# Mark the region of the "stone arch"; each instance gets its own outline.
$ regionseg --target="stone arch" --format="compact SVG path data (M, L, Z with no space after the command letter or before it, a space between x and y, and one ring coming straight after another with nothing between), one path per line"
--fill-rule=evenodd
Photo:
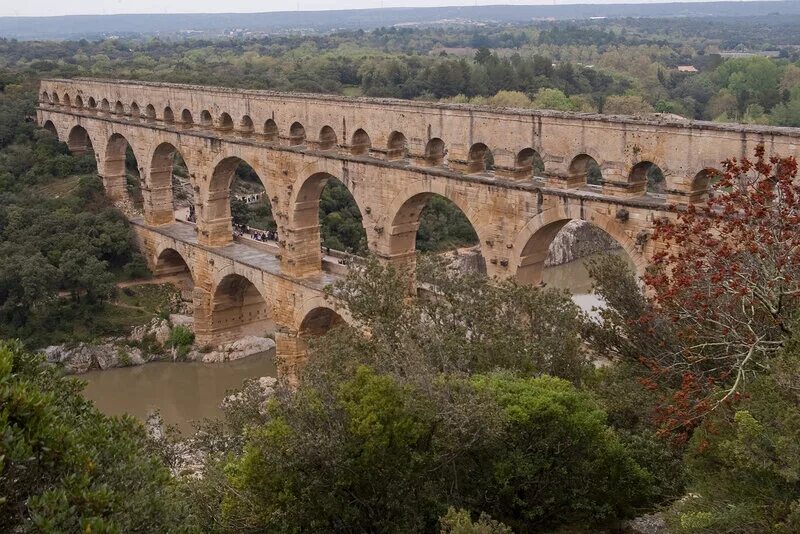
M81 155L93 150L93 147L87 130L82 125L76 125L69 132L67 143L70 150L74 155Z
M266 140L270 141L274 141L278 140L279 132L278 127L276 123L273 119L267 119L264 124L263 134Z
M293 122L290 128L289 137L289 142L290 146L297 146L305 144L306 139L306 135L304 126L299 122Z
M543 159L539 153L532 148L528 147L521 150L517 153L515 160L515 171L521 175L529 175L533 177L540 176L545 172L545 167Z
M139 105L138 105L135 101L131 103L130 108L130 114L129 112L130 117L134 119L138 119L141 117L141 113Z
M104 98L101 102L100 107L101 112L106 113L110 113L111 111L110 104L108 100Z
M361 217L361 227L364 231L363 237L369 234L365 226L364 208L353 185L335 175L333 169L327 170L323 164L306 171L305 178L294 186L294 193L290 202L290 227L296 229L293 234L301 237L294 245L293 267L299 276L318 273L322 267L321 240L320 202L323 191L328 183L332 180L342 183L352 198L356 208Z
M471 146L468 154L467 171L469 173L475 173L488 172L494 170L494 159L491 151L486 144L478 142L480 143L475 143Z
M232 341L246 334L264 335L271 326L272 312L270 303L267 298L262 292L260 281L252 281L246 273L240 272L233 268L223 270L212 290L209 311L211 334L215 340L223 342Z
M147 104L145 111L145 119L151 122L156 120L157 116L155 107L151 104Z
M241 119L240 123L238 128L239 132L248 135L254 133L254 123L252 119L249 115L244 115Z
M408 144L406 136L402 133L398 131L393 131L389 136L387 146L387 160L395 160L406 159L408 156Z
M378 253L412 272L416 262L416 237L419 227L421 214L430 199L435 196L443 197L457 207L464 215L477 235L481 253L485 263L484 247L487 237L487 230L481 227L479 214L470 205L465 197L456 193L441 182L430 180L422 180L409 187L392 201L387 212L387 227L385 231L389 234L382 250Z
M53 92L52 97L52 103L55 105L59 105L60 103L60 99L57 93L58 92Z
M40 96L40 101L41 103L50 104L52 103L49 93L47 91L43 91Z
M190 296L189 292L194 288L194 275L190 265L179 251L171 247L165 247L155 253L155 258L153 272L156 277L171 277L177 280L177 285L185 299Z
M200 117L200 125L204 127L213 127L213 119L211 113L207 110L202 110Z
M336 326L346 322L341 315L329 306L316 306L306 312L300 323L298 332L301 337L315 337L323 335Z
M568 177L570 184L574 184L579 185L583 184L594 185L602 185L603 179L601 168L596 159L589 154L583 153L573 157L568 168Z
M47 131L57 139L59 139L58 131L55 125L52 120L48 120L42 125L43 129Z
M645 189L647 193L656 196L664 196L666 193L666 179L663 172L659 166L650 161L641 161L631 168L628 178L629 183L641 184L642 183L646 184Z
M155 225L172 223L175 219L175 210L172 180L174 165L174 157L176 153L181 154L174 144L170 142L162 142L157 145L148 161L149 167L147 174L148 178L147 189L149 196L145 209L145 218L148 224Z
M186 126L190 126L194 124L193 116L190 110L188 109L183 109L181 113L181 123Z
M223 112L219 117L217 124L217 129L224 131L232 131L234 128L234 123L232 117L227 112Z
M446 150L444 142L439 138L432 138L427 143L425 149L424 158L427 165L432 166L436 166L444 164Z
M233 154L222 158L215 164L208 190L208 199L203 206L198 207L204 211L203 216L204 221L209 225L209 242L215 246L223 245L232 241L231 190L235 176L236 170L241 163L249 165L258 177L265 191L267 200L274 210L265 178L262 170L250 164L245 158ZM280 240L280 227L278 230Z
M84 104L83 99L80 95L75 96L74 105L77 108L83 108Z
M560 204L532 218L519 233L512 249L520 251L513 273L521 284L540 284L544 264L548 256L550 244L561 229L572 220L581 219L591 223L601 229L622 246L631 259L639 275L643 274L646 267L646 261L644 256L628 233L623 225L611 217L592 208L571 204Z
M353 133L350 150L352 155L368 155L371 148L371 141L370 137L365 130L359 128Z
M337 136L335 132L332 127L327 125L322 127L319 136L318 145L320 150L331 150L336 148L338 144Z
M167 123L174 123L175 119L174 113L171 107L168 106L164 108L163 113L163 121Z
M66 107L71 107L71 102L70 95L67 93L65 93L63 97L63 105Z
M89 97L88 102L88 108L93 111L97 109L97 102L95 98L93 97Z
M722 172L715 168L711 167L707 167L699 171L692 179L689 186L688 198L688 202L693 203L701 202L705 201L708 197L711 185L718 177L722 175Z
M113 114L117 115L121 115L119 116L125 115L125 110L124 105L121 101L117 101L114 106Z
M137 160L137 165L140 160L137 151L125 136L119 133L113 133L109 138L103 153L102 168L102 176L107 195L113 199L124 198L127 194L126 165L126 156L127 148L130 147L134 154Z

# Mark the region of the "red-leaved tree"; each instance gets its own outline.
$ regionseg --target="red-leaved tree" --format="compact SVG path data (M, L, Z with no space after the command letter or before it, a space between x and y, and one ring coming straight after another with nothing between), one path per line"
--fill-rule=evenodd
M796 184L797 164L795 157L766 157L764 146L758 146L754 159L729 160L723 163L724 172L714 185L707 203L677 211L677 218L658 221L653 237L660 250L645 278L653 303L641 320L642 325L661 323L661 330L669 330L673 345L647 351L642 360L654 373L646 384L654 388L670 382L671 395L660 411L663 429L684 432L720 404L735 401L746 388L747 382L758 373L769 371L771 357L779 351L791 335L800 300L800 185Z

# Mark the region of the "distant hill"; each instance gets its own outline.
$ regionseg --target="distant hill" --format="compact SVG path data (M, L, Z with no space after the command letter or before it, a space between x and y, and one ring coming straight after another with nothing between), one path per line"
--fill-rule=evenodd
M293 11L239 14L171 14L101 15L45 17L0 17L0 37L24 40L90 39L115 36L192 34L206 36L233 34L263 34L292 32L325 32L340 29L371 29L383 26L435 24L465 24L485 22L508 23L522 23L537 19L583 19L593 17L698 17L715 16L738 17L762 16L769 13L800 15L800 0L749 2L735 1L684 3L636 4L593 4L510 6L481 6L426 8L395 8L328 11Z

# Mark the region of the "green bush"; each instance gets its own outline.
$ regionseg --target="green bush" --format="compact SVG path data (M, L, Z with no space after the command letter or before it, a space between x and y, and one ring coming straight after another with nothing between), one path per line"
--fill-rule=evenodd
M148 441L143 426L131 417L106 417L81 396L82 382L61 376L57 370L43 362L42 357L25 352L18 343L0 342L0 491L0 532L163 532L192 530L168 470L159 458L147 452Z
M174 348L187 347L193 344L195 337L193 331L187 327L182 325L176 325L172 330L167 345Z

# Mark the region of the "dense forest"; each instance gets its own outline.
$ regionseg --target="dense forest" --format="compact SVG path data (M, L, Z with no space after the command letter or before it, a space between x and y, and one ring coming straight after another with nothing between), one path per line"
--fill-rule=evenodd
M81 396L82 384L29 350L50 343L93 339L129 328L132 311L115 304L118 281L149 276L124 216L105 200L93 157L76 155L33 123L38 79L49 76L126 78L614 113L673 113L689 118L800 126L800 71L797 34L789 18L773 20L644 19L343 31L326 34L204 40L135 38L60 42L0 42L0 339L0 412L0 532L437 532L457 534L621 531L630 519L657 513L675 533L800 532L800 413L797 322L800 315L800 195L795 157L757 150L748 161L727 161L705 209L683 211L656 224L656 247L681 244L680 253L658 255L643 279L637 281L618 256L597 257L588 268L605 309L584 314L567 293L453 270L437 255L422 255L416 276L437 295L409 295L406 276L371 259L328 289L354 321L308 341L310 356L295 385L279 384L267 398L254 382L246 384L217 420L201 422L192 438L147 430L131 417L107 417ZM360 215L345 187L331 183L322 195L320 214L324 244L358 253L364 249ZM474 242L474 231L456 207L439 198L427 206L419 232L419 248L436 251ZM232 214L239 223L274 224L268 209L234 204ZM245 165L236 174L253 188L259 181ZM131 190L139 179L131 168Z

